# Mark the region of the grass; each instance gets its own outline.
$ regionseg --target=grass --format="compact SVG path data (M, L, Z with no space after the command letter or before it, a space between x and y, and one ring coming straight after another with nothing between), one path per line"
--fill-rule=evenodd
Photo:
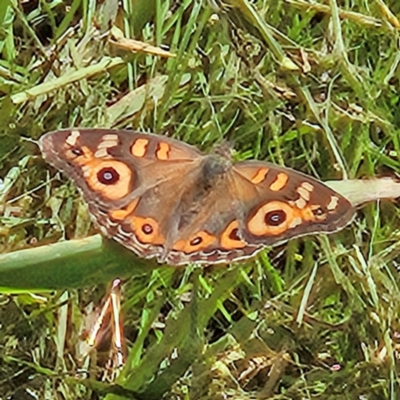
M96 232L73 184L43 163L35 141L46 131L73 126L126 128L174 136L207 151L224 138L234 143L236 159L264 159L300 170L323 180L394 175L400 172L399 55L398 47L400 3L394 1L309 3L301 0L269 2L236 0L194 1L121 1L88 2L83 0L59 1L0 1L0 175L4 181L0 193L0 250L4 253L88 236ZM371 203L358 211L355 223L336 235L302 238L264 252L254 260L224 267L174 269L162 267L124 281L122 310L128 355L125 367L111 384L104 379L107 345L92 352L84 368L90 373L79 373L83 337L106 290L107 283L80 288L11 295L5 292L0 297L0 399L254 399L397 399L400 395L398 372L399 344L399 212L396 202ZM121 49L107 31L111 24L126 36L156 47L166 45L173 56ZM10 291L19 289L18 274Z

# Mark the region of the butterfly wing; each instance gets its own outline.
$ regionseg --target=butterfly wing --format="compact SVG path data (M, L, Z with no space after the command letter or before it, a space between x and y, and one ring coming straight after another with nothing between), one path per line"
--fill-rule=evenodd
M82 192L84 199L88 204L90 213L94 216L104 234L117 240L140 256L147 257L159 256L164 253L163 244L168 234L168 223L175 201L181 197L203 157L202 153L195 148L182 142L159 135L137 133L133 131L119 131L103 129L69 129L48 133L40 138L39 144L45 160L71 178Z
M351 203L344 197L316 179L297 171L272 164L254 161L244 161L235 164L234 171L253 185L256 193L247 198L245 208L248 209L241 232L242 238L251 243L262 243L266 245L270 245L296 237L314 233L331 233L342 229L353 219L355 211ZM246 185L237 185L236 189L239 198L245 198Z
M254 161L243 161L232 165L221 177L216 185L203 200L200 213L193 218L188 226L179 232L176 243L170 250L166 259L167 263L176 264L193 262L214 264L240 260L253 256L264 247L278 244L293 238L315 233L332 233L345 227L353 218L355 211L351 203L345 198L314 178L293 170L269 163Z

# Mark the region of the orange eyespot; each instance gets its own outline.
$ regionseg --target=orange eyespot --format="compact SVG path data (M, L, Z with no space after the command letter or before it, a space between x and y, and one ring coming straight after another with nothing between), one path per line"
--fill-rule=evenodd
M73 163L80 167L86 183L90 189L97 192L108 199L113 200L117 200L126 196L130 191L134 184L133 174L131 170L125 163L118 161L101 159L97 158L87 146L78 147L72 137L68 146L70 146L66 153L67 158Z
M247 227L251 234L258 236L271 235L279 235L289 228L292 221L297 217L295 209L290 206L286 203L278 201L272 201L257 209L253 216L249 220L247 223Z
M111 200L117 200L122 198L129 194L134 184L132 171L130 169L126 164L118 161L102 161L94 160L82 166L82 170L85 178L90 189L99 193L103 196Z
M134 232L138 240L143 243L148 244L156 245L160 245L164 244L164 238L159 229L159 226L155 220L151 218L139 217L133 216L131 219L131 225Z
M179 240L174 244L173 249L178 251L182 251L188 254L202 250L208 247L213 244L216 240L215 236L211 235L205 231L202 231L192 236L188 241L184 240Z

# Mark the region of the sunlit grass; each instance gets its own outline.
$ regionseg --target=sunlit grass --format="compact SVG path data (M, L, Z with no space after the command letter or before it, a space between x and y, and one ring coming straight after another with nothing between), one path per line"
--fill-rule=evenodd
M300 170L323 180L391 175L400 172L398 30L396 17L400 12L400 4L394 1L369 3L355 0L351 10L334 1L319 4L293 0L273 2L233 0L205 2L123 1L119 9L113 9L114 2L18 2L0 1L0 179L0 248L3 253L88 236L96 232L74 186L43 162L35 141L45 132L69 126L131 128L175 137L207 151L225 138L234 144L236 159L264 159ZM266 251L250 262L224 267L174 269L163 267L124 281L122 310L126 338L127 362L113 386L102 380L108 348L92 353L89 376L77 373L81 363L78 347L92 315L93 304L100 305L107 284L71 290L0 296L0 398L19 399L27 389L39 398L66 399L126 398L149 399L240 399L261 398L290 399L397 399L400 395L397 373L399 332L399 216L396 202L383 202L360 209L353 224L337 235L302 238ZM142 51L134 53L115 45L106 31L112 22L128 37L162 49L164 44L174 56L165 57ZM62 271L56 271L62 288Z

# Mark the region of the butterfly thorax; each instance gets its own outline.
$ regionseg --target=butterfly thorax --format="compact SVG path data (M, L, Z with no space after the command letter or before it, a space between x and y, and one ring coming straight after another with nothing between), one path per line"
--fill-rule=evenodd
M204 207L210 207L213 202L212 198L214 195L215 191L225 180L225 176L232 168L231 162L227 159L217 154L211 154L204 157L195 179L195 184L190 186L182 195L178 204L180 218L178 226L178 230L180 231L193 222Z
M199 189L207 192L211 188L218 184L220 180L224 178L225 174L232 168L232 164L230 160L218 154L212 154L205 156L201 166L198 181Z

